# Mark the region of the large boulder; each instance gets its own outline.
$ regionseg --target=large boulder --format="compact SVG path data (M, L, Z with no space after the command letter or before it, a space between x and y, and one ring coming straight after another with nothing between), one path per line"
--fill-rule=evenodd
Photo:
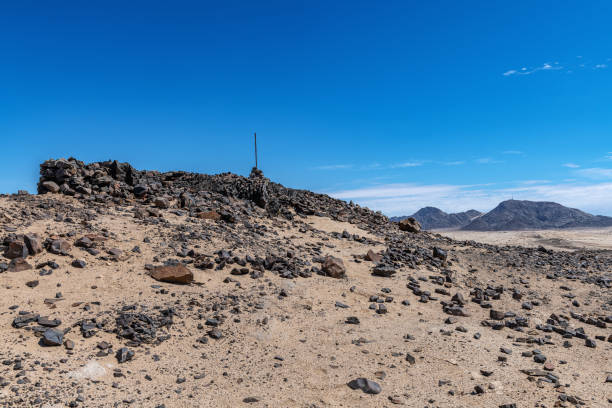
M414 218L413 217L409 217L399 222L399 229L403 231L415 233L417 233L421 231L421 226L418 221Z
M61 346L63 339L64 334L62 331L54 329L48 329L43 333L42 340L42 344L45 346Z
M343 263L342 259L337 258L332 256L327 256L324 261L322 267L323 272L328 276L335 278L343 278L346 273L346 269Z
M52 253L54 254L63 255L67 255L71 247L71 245L67 240L61 239L53 239L48 242L47 250Z
M181 264L176 265L172 265L160 266L154 268L151 273L151 277L158 281L171 283L182 284L187 284L193 282L193 273L185 266Z
M41 238L36 234L32 233L33 234L28 234L24 235L24 241L30 254L33 255L40 253L43 251L43 247Z
M24 241L18 239L10 242L4 254L5 257L9 259L24 258L28 256L29 252L27 247Z
M40 185L44 188L45 192L58 193L60 190L60 186L56 183L53 181L43 181Z
M365 256L365 259L375 263L381 262L381 261L383 258L384 257L380 254L375 253L375 252L370 249Z

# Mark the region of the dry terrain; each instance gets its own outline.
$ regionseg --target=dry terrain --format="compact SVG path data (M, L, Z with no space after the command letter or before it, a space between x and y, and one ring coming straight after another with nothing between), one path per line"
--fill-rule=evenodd
M129 187L96 188L109 185L106 177L74 164L100 183L89 182L75 194L12 195L0 197L0 228L5 258L0 258L0 407L394 407L609 407L612 400L612 258L606 251L580 250L574 252L463 242L427 232L412 232L370 211L309 193L283 189L260 178L245 179L225 176L212 180L225 186L212 192L180 185L189 175L161 175L154 194L143 194L134 180L122 182Z
M525 231L489 231L439 230L435 232L456 240L472 240L485 243L497 245L519 245L533 247L543 246L547 248L562 250L591 249L601 249L612 250L612 228L572 229L543 230Z

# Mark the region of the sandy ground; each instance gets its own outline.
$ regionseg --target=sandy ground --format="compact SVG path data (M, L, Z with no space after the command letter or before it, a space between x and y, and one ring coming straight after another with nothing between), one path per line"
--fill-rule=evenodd
M225 283L230 267L220 270L193 270L197 284L183 286L156 282L146 275L144 266L160 253L171 253L169 227L194 224L207 228L213 221L188 219L164 212L169 226L144 225L133 218L131 212L111 210L91 223L95 231L107 230L110 237L104 246L121 248L131 255L122 261L102 261L74 247L71 256L87 261L85 270L69 266L73 258L57 256L45 252L27 260L32 264L54 259L60 266L52 275L40 277L37 270L0 274L0 353L5 361L22 357L25 374L33 384L12 391L15 381L12 365L0 366L0 375L11 383L0 390L0 406L32 406L33 395L47 395L38 406L62 407L82 395L85 401L76 406L97 407L241 407L392 407L496 407L514 402L520 407L554 407L561 391L582 397L588 407L609 407L608 399L612 397L612 384L605 384L606 373L612 372L612 344L598 341L598 349L588 348L574 338L571 350L559 346L563 339L554 335L555 346L526 344L516 340L529 334L542 338L542 332L519 333L507 330L495 331L480 325L490 312L471 302L465 306L471 317L458 317L458 323L446 324L439 302L420 303L406 286L408 277L424 277L423 288L433 292L436 287L425 279L433 273L426 268L402 270L391 279L371 276L372 262L356 260L355 256L384 249L385 244L373 245L333 238L329 233L347 231L380 240L350 224L313 216L275 231L273 224L262 240L274 241L281 252L286 247L323 246L323 253L340 257L348 269L345 280L319 276L288 280L267 272L261 279L233 275L234 282ZM77 343L72 355L62 347L41 347L32 332L10 326L20 309L60 318L65 329L85 317L102 316L131 303L149 308L175 306L179 315L169 333L172 337L159 345L136 346L134 359L119 365L113 355L98 358L96 344L106 340L117 350L126 342L100 330L93 338L83 338L75 326L65 337ZM534 324L545 321L552 312L568 313L573 307L559 286L541 275L524 271L520 274L530 298L543 300L542 306L526 313L508 294L494 307L521 312ZM486 234L444 233L458 239L481 239L487 242L540 245L542 240L562 238L572 242L612 247L609 231L533 232ZM450 291L468 296L473 284L516 286L518 277L507 270L489 270L485 262L476 265L472 259L470 265L459 263L451 267L460 277ZM521 357L521 352L538 348L545 353L565 387L556 390L549 384L529 381L519 370L539 367L529 358ZM581 282L564 283L584 302L580 313L598 312L610 298L610 293ZM44 220L18 226L19 233L34 232L45 235L75 232L75 240L85 232L81 225ZM195 341L207 331L197 326L219 312L227 318L221 328L225 337L202 344ZM383 391L375 396L352 390L345 383L360 376L379 382ZM388 314L378 314L368 308L371 295L392 296ZM231 307L214 312L206 307L227 300L230 295L241 299L242 314L231 314ZM210 254L224 247L222 236L199 244L199 252ZM60 291L63 299L52 309L43 302ZM587 326L588 334L609 336L611 330ZM501 346L513 350L506 362L498 361ZM348 315L360 318L360 325L345 324ZM475 385L483 385L486 394L472 395ZM30 289L24 283L37 279L41 284ZM406 361L406 352L417 358L414 365ZM494 371L490 377L481 376L480 369ZM136 244L142 249L140 254L129 252ZM302 233L304 224L314 228ZM0 209L13 205L3 201ZM336 307L337 300L349 308ZM399 303L407 298L411 305ZM462 325L466 332L455 330Z
M437 230L433 232L458 240L470 240L497 245L516 245L532 247L542 246L552 249L570 250L585 249L608 249L612 250L612 228L603 228L599 229L578 229L556 230L512 231L487 232L473 231L449 230Z

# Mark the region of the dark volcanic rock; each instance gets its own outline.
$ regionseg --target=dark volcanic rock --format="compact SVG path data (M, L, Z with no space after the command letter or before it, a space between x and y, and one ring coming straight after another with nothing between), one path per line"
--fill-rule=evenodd
M119 364L120 363L124 363L130 360L134 357L134 352L131 350L125 347L119 349L116 353L116 358Z
M28 256L29 252L25 243L21 240L15 240L10 242L4 254L5 257L9 259L24 258Z
M396 272L395 268L394 268L390 266L382 265L378 265L372 269L372 275L382 277L389 277L393 276Z
M86 263L84 260L76 259L72 261L71 265L76 268L85 268L86 264Z
M52 253L62 255L67 255L69 250L71 246L69 242L63 239L57 239L49 241L47 246L47 250Z
M398 222L399 230L409 232L416 233L420 232L421 228L421 226L418 221L414 218L413 217L409 217Z
M47 329L43 334L42 340L42 344L46 346L59 346L62 344L64 332L54 329Z
M43 251L43 247L41 239L37 234L28 234L24 235L24 241L31 256L32 255L38 254Z
M389 222L385 216L362 207L323 195L301 190L287 188L264 177L260 170L254 169L248 178L226 173L215 175L198 174L178 171L174 172L161 173L154 171L139 171L132 168L129 164L110 161L87 164L73 158L66 159L48 160L40 165L40 178L37 191L42 194L49 190L45 187L49 181L58 185L61 193L89 198L102 202L114 199L124 200L129 199L150 200L149 195L177 199L183 207L195 208L198 214L211 208L199 208L202 196L223 197L227 199L247 201L264 210L270 216L281 216L291 220L295 213L302 215L324 215L336 220L351 221L368 229L385 225ZM225 218L227 222L236 221L236 214L231 214L227 211L217 211L218 215L228 214ZM199 197L184 197L187 191L196 191ZM147 214L151 213L152 207L147 207ZM137 213L136 218L146 218L141 215Z
M18 272L26 270L32 269L32 265L31 265L22 258L15 258L9 263L7 271L12 272Z
M380 385L373 381L369 380L365 378L359 378L352 380L347 384L351 389L355 390L359 389L368 394L378 394L382 391Z

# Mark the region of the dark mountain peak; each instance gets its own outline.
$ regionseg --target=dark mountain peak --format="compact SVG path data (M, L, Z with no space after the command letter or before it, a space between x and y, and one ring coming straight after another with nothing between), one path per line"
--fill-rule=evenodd
M422 208L416 212L413 216L414 217L418 215L419 216L440 215L440 216L447 215L449 215L447 213L435 207L428 206Z
M558 203L552 202L520 200L507 200L502 202L495 208L486 214L475 219L461 229L467 230L488 231L519 230L532 229L547 229L612 226L612 218L592 215L577 209L566 207Z
M465 212L449 214L435 207L428 206L422 208L412 215L421 225L423 229L427 230L436 229L453 229L460 228L468 224L476 217L480 216L482 214L475 210L469 210ZM394 217L390 219L393 221L399 221L408 217L406 215L402 217Z

